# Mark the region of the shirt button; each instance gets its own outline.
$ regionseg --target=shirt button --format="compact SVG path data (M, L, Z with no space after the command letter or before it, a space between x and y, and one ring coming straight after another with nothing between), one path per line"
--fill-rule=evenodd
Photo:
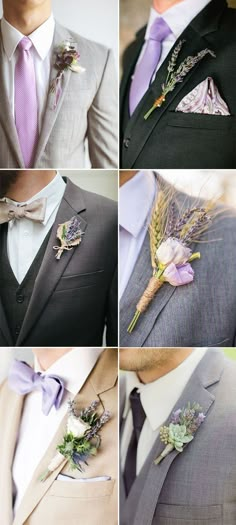
M20 295L22 294L18 295L17 294L16 299L17 303L23 303L24 299L24 295Z
M128 149L129 145L131 139L129 138L127 138L123 140L123 144L124 148Z
M29 232L25 230L24 233L25 238L26 237L29 236Z

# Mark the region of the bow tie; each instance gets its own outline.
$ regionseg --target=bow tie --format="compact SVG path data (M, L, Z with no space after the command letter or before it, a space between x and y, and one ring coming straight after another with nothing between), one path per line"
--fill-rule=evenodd
M18 219L25 218L38 222L42 223L45 217L46 205L47 200L44 198L38 199L33 202L29 204L21 205L16 206L2 201L0 203L0 224L8 222L14 219Z
M28 364L17 360L14 360L9 372L8 383L11 389L19 394L24 395L36 390L42 390L42 410L44 415L48 415L53 406L55 406L56 410L60 408L64 392L64 383L58 376L52 375L43 375L39 372L36 373Z

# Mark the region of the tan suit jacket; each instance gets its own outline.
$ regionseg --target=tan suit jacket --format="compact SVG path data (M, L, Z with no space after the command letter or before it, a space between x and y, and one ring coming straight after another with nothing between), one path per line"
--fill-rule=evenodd
M114 525L118 524L117 511L117 454L118 450L117 411L117 349L106 349L101 356L97 364L79 393L75 398L80 409L87 407L93 400L98 399L106 410L112 411L112 418L101 430L102 443L97 455L89 460L89 464L84 473L70 470L66 459L56 471L51 474L45 482L40 482L39 478L46 469L50 461L55 455L56 447L62 440L65 430L67 415L65 416L44 456L33 473L31 481L13 520L12 505L12 465L18 430L25 397L20 396L9 389L7 382L3 383L0 390L0 491L1 506L0 513L0 523L6 525L40 525L44 524L57 525L76 525L80 523L84 525L100 525L104 523ZM57 481L58 474L65 474L78 478L85 477L110 476L112 480L82 483L74 481Z

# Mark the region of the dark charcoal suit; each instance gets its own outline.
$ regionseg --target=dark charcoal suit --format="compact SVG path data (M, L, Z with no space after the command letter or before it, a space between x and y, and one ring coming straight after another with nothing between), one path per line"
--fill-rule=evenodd
M117 346L117 279L116 275L117 259L117 208L115 202L98 195L82 190L73 184L67 178L67 186L45 249L41 264L29 292L29 282L33 279L25 279L23 283L27 283L26 290L21 285L20 296L29 301L23 321L22 326L17 328L19 332L16 339L12 331L13 323L7 321L6 310L9 318L9 309L2 307L6 302L6 294L4 278L4 267L0 268L0 346L68 346L101 346L105 325L107 330L106 334L107 344L111 346ZM56 260L54 246L61 244L56 238L58 225L69 220L76 215L79 219L81 228L84 233L81 244L69 251L63 253L60 260ZM4 225L0 229L0 240L2 246L3 229ZM13 314L18 305L14 303L12 307ZM28 273L32 278L32 267ZM37 264L36 257L32 265ZM17 307L22 307L22 302Z
M146 28L141 29L136 36L136 40L125 51L123 60L124 74L121 86L121 99L120 103L121 111L121 167L126 168L151 169L160 168L235 168L236 162L236 98L235 94L236 78L236 10L228 8L225 0L212 0L189 25L176 43L180 40L186 40L176 64L180 65L187 56L196 54L207 47L216 53L216 59L208 55L191 70L181 83L177 85L173 92L167 95L166 101L161 108L156 109L146 122L144 118L145 113L149 110L153 103L161 94L161 87L167 76L167 68L173 48L157 73L155 80L138 105L130 119L128 109L128 97L132 75L143 44ZM228 105L231 116L221 116L201 114L186 114L175 111L180 101L207 77L212 77L222 97Z

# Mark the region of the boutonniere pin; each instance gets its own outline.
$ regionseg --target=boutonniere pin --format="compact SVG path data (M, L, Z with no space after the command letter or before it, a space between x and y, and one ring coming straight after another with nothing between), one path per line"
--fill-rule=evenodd
M200 252L193 253L189 246L191 244L198 241L200 237L208 228L212 221L213 213L213 204L209 202L205 207L193 207L188 209L180 216L175 201L171 202L172 198L169 194L159 191L157 200L153 212L149 229L150 237L150 241L151 261L153 270L153 274L144 292L137 305L135 314L127 330L130 334L133 331L141 314L145 312L152 301L155 295L163 285L166 282L175 287L190 284L194 278L194 271L190 263L201 257Z
M57 232L57 236L62 246L55 246L52 248L58 252L55 257L59 260L64 251L69 251L73 249L73 248L81 243L84 232L82 232L80 226L80 222L76 216L71 219L63 224L59 224Z
M176 450L181 453L183 452L185 446L194 439L194 435L204 420L206 416L202 413L202 409L199 404L195 403L192 404L188 403L187 408L179 409L172 414L169 426L160 427L160 439L166 446L162 453L155 459L154 463L157 465L170 453L174 450Z
M69 411L66 432L64 436L63 441L57 448L58 452L49 464L46 472L44 472L40 478L40 481L45 481L51 473L55 471L63 462L66 458L69 462L70 468L74 470L84 471L83 464L87 466L89 458L96 455L101 444L101 437L99 432L104 425L110 420L111 416L110 412L105 410L100 417L96 411L99 405L99 401L93 401L91 405L78 413L76 407L76 403L73 401L69 403Z
M174 50L168 65L168 72L166 80L162 86L162 91L161 96L157 98L148 112L144 115L144 119L147 120L154 110L162 106L166 99L167 94L173 91L178 83L181 83L192 68L208 54L215 58L216 57L215 53L211 50L207 48L201 51L195 56L188 56L180 65L176 70L176 64L181 50L186 40L181 40Z
M58 72L50 87L50 93L53 93L55 95L54 108L55 109L61 94L61 83L66 70L70 70L76 73L81 73L85 72L85 68L79 65L80 54L77 52L75 43L68 41L64 41L58 48L56 52L56 56L55 67Z

